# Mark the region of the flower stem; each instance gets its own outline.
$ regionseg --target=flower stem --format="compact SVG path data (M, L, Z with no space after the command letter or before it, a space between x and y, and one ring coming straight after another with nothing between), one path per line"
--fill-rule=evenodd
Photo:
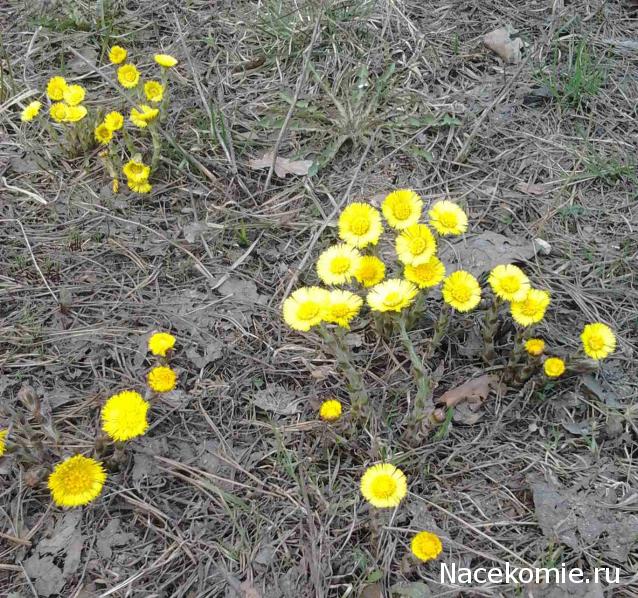
M499 299L495 297L494 300L488 310L486 311L483 326L482 335L484 343L484 349L482 355L483 360L489 365L492 365L496 357L494 338L498 328L498 314L501 303Z
M149 127L152 139L153 149L151 164L151 172L153 172L157 169L161 155L161 141L159 133L153 123Z

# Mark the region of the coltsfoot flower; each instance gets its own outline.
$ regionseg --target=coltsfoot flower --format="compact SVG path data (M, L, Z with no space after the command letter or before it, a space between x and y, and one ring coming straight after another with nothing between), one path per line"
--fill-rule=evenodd
M120 64L125 61L128 53L127 50L120 46L115 45L110 48L109 55L109 59L112 64Z
M108 127L105 123L101 123L95 128L94 133L95 138L100 144L107 145L112 140L113 134L113 130Z
M76 106L67 106L66 111L66 116L63 122L78 122L87 116L88 111L85 106L78 105Z
M127 185L131 191L140 194L146 194L150 193L152 189L152 185L146 180L137 181L130 179L127 181Z
M328 422L333 422L339 419L341 415L342 411L342 406L339 401L334 399L323 401L320 407L319 414L321 419Z
M39 114L42 104L40 101L32 101L25 107L21 113L21 119L23 122L27 122L31 121Z
M543 365L543 368L546 375L551 378L556 378L561 376L565 371L566 367L565 362L561 359L557 357L551 357L546 359Z
M56 505L62 507L73 507L85 505L97 498L101 492L107 476L101 463L91 458L78 454L56 465L48 480L48 487L51 491L53 500Z
M419 195L411 189L399 189L387 195L382 204L382 212L389 225L398 230L402 230L412 225L417 223L421 215L423 202Z
M329 323L334 323L344 328L349 328L351 320L357 316L363 304L363 300L357 295L349 291L337 290L333 290L329 292L328 302L324 308L323 320Z
M164 86L158 81L152 80L144 83L144 92L147 100L151 102L158 103L162 101L164 94Z
M468 225L468 220L467 216L461 207L450 201L445 200L436 202L430 209L428 213L431 225L439 234L444 236L451 235L459 235L467 231Z
M150 166L146 165L141 161L132 159L123 166L123 173L129 181L138 182L146 182L150 174Z
M550 296L547 291L535 289L530 289L526 294L525 299L519 302L512 302L510 306L512 317L517 323L523 326L528 326L540 322L544 317L547 309L550 303Z
M165 366L156 366L150 370L147 376L147 382L150 388L155 392L162 393L171 391L175 388L177 379L177 374L172 368Z
M325 284L332 285L338 285L349 282L353 278L361 256L360 252L356 249L344 243L340 243L325 250L319 257L317 264L317 272L319 277Z
M407 481L403 472L392 464L386 463L370 466L361 478L360 486L362 494L367 501L375 507L380 508L392 508L398 506L401 501L407 494Z
M329 300L329 291L318 287L304 287L295 291L284 301L283 308L283 316L286 324L295 330L305 332L322 321L325 306Z
M359 202L348 204L339 217L339 235L342 240L353 247L362 248L372 245L376 245L383 231L380 213L375 208L368 204Z
M488 281L495 295L501 299L508 301L524 301L530 288L530 283L528 278L520 268L511 264L496 266L489 274Z
M382 281L385 276L385 263L376 256L362 256L354 272L354 276L358 283L367 288L374 286Z
M126 88L131 89L137 86L140 78L140 74L137 68L132 64L126 64L118 68L117 73L117 77L119 82L122 86Z
M420 561L425 562L437 558L442 551L442 544L440 538L434 533L427 531L420 531L412 538L411 545L411 551Z
M584 351L591 358L595 360L601 360L613 353L616 347L616 338L611 328L605 324L600 322L587 324L584 328L581 334L581 339Z
M545 344L544 340L537 338L529 338L525 343L525 349L527 353L533 356L539 356L543 354L545 348Z
M47 95L51 100L56 101L61 101L64 95L64 91L67 86L66 80L60 76L56 76L48 80L47 86Z
M67 117L68 109L69 108L67 104L63 102L54 102L50 107L49 112L51 117L54 121L59 123L65 121Z
M159 113L159 109L146 105L141 105L137 108L131 108L130 119L133 124L141 128L146 128L149 122L152 122L156 118Z
M113 111L106 114L104 118L104 123L110 130L114 132L122 129L124 122L124 117L119 111Z
M436 256L432 256L429 261L415 265L405 265L404 275L407 280L415 284L422 289L436 286L442 281L445 276L445 266Z
M86 92L84 88L80 85L75 84L73 85L67 85L64 90L63 95L63 100L70 106L76 106L82 103L85 97Z
M444 281L442 291L444 301L455 309L460 312L466 312L472 310L479 304L481 297L481 291L480 286L476 278L467 272L461 270L451 273Z
M177 59L172 56L168 54L155 54L154 59L156 63L165 68L170 68L174 66L178 63Z
M428 262L435 254L437 245L435 239L428 226L423 224L415 224L403 229L396 239L395 245L397 256L402 263L416 266L420 264Z
M390 279L377 285L371 289L367 296L367 302L372 310L382 312L399 312L413 303L418 291L417 287L410 282L402 279Z
M126 441L144 434L148 428L147 413L150 405L140 394L134 391L124 391L110 397L105 404L101 412L102 428L110 438L116 441Z
M153 355L165 357L168 351L173 349L176 341L175 336L169 333L163 332L156 332L148 339L148 349Z
M0 456L4 455L4 454L6 450L6 440L8 433L8 429L3 429L5 430L0 430Z

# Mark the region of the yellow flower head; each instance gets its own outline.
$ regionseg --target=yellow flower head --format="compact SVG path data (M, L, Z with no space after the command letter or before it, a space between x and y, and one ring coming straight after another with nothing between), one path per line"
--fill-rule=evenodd
M117 73L117 77L120 84L124 87L130 89L135 87L138 85L140 74L137 68L132 64L126 64L118 68Z
M564 373L566 368L565 363L563 360L557 357L551 357L546 359L543 366L545 374L549 377L553 378L559 377Z
M488 281L493 291L496 296L507 301L523 301L527 295L530 288L530 284L529 280L523 271L515 265L508 264L496 266L489 274Z
M134 391L124 391L110 397L103 407L101 415L103 431L107 433L110 438L116 441L125 441L143 435L148 428L147 413L150 405L140 394Z
M112 191L114 194L118 193L119 189L119 181L117 178L113 178L112 181Z
M80 104L84 100L86 92L84 88L80 85L74 85L76 84L66 86L63 93L63 100L70 106L76 106Z
M21 114L21 120L24 122L28 122L32 120L37 116L43 104L39 101L33 101L28 104L23 110Z
M6 447L6 438L9 430L5 429L4 430L0 430L0 456L1 456L5 453Z
M50 115L53 120L57 122L62 122L66 120L68 109L69 108L65 103L61 102L55 102L49 107Z
M414 536L411 542L411 552L420 560L424 562L437 558L442 551L442 545L441 541L437 535L431 532L425 531L421 531Z
M176 340L173 335L165 332L156 332L148 339L148 348L152 354L165 357L168 351L173 349Z
M162 101L164 93L164 87L161 83L157 81L152 80L144 83L144 92L147 99L152 102L157 103Z
M434 255L436 251L436 241L428 226L423 224L414 224L402 230L396 239L396 250L399 260L405 264L417 265L428 262Z
M53 500L56 505L62 507L73 507L85 505L97 498L101 492L107 476L101 463L91 458L78 454L56 465L48 480L48 487L51 491Z
M86 117L87 113L87 108L81 105L76 106L67 106L66 113L66 117L63 122L77 122L81 120Z
M417 223L421 215L423 202L417 193L408 189L399 189L387 195L382 204L382 213L390 225L395 229L402 230L412 225Z
M363 248L369 245L376 245L383 231L381 216L375 208L368 204L358 202L348 205L342 212L339 219L339 235L341 239L350 245L359 248Z
M481 297L481 291L480 286L476 278L469 273L464 271L455 271L444 280L442 292L444 301L458 311L463 312L469 311L473 309L479 304Z
M550 301L550 294L546 291L535 289L530 289L526 295L525 299L519 302L512 302L510 307L513 319L519 324L523 326L529 326L542 320L549 305Z
M150 193L152 189L152 185L146 180L137 181L130 179L126 182L130 190L136 193L142 194L146 194Z
M545 348L545 344L544 340L537 338L529 338L525 343L525 349L529 355L535 356L539 356L543 354Z
M375 256L362 256L359 261L354 273L355 279L366 288L374 286L382 281L385 276L385 265L382 260L381 260Z
M67 86L66 80L60 76L57 76L50 78L47 84L47 94L50 99L54 101L59 101L63 99L64 95L64 91Z
M144 164L143 162L132 159L127 162L123 168L123 173L129 181L136 182L146 182L150 174L150 166Z
M595 323L587 324L584 328L581 334L581 339L585 353L591 358L595 360L601 360L605 358L615 350L616 346L616 338L611 328L603 323L597 322Z
M96 141L102 144L106 145L111 141L113 136L113 132L105 123L101 123L95 128L94 133Z
M139 105L139 109L133 108L131 109L130 118L131 122L135 125L141 128L147 127L148 123L155 119L159 113L159 110L157 108L153 108L147 105Z
M176 65L178 61L173 56L166 54L156 54L154 57L155 62L161 66L167 68L172 67Z
M127 50L120 46L116 45L110 48L109 55L109 59L112 64L120 64L125 61L128 53Z
M318 287L304 287L295 291L284 301L283 308L283 316L286 324L295 330L302 331L307 331L312 327L318 324L322 321L324 307L327 303L329 299L329 291Z
M119 130L123 127L124 121L124 117L119 111L113 111L106 114L103 121L106 126L113 132Z
M455 203L446 200L437 202L432 206L428 213L431 226L441 235L459 235L467 231L468 225L467 214Z
M324 307L323 320L330 323L335 323L344 328L348 328L352 319L357 316L363 304L363 300L357 295L348 291L338 290L329 291L328 303Z
M407 481L403 472L392 464L385 463L372 466L368 468L362 477L360 485L362 496L376 508L392 508L398 506L400 502L407 494Z
M176 385L177 377L176 373L172 368L165 366L156 366L150 370L147 376L147 382L150 388L154 391L160 393L172 391Z
M319 257L317 264L317 272L319 277L325 284L332 285L339 285L350 281L356 271L361 256L358 250L344 243L341 243L328 248Z
M418 292L417 287L410 282L402 279L389 279L372 288L367 297L367 302L371 309L375 311L384 312L392 311L398 312L412 304Z
M436 286L442 281L445 275L445 266L436 256L432 256L429 261L415 265L405 265L404 275L407 280L415 284L421 289Z
M321 419L328 422L332 422L337 420L340 418L342 411L342 405L338 400L332 399L330 400L323 401L320 407L319 414Z

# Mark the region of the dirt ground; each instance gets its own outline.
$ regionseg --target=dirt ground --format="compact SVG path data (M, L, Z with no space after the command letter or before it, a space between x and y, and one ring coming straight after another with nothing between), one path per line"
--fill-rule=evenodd
M55 509L44 486L30 488L25 470L0 459L0 596L239 597L243 598L381 596L637 596L638 590L636 343L638 332L636 151L638 144L638 18L635 2L615 0L472 0L178 1L24 2L1 1L0 162L0 420L19 409L18 392L27 383L50 405L60 440L45 449L50 463L73 452L91 451L104 398L123 388L143 389L148 333L161 328L176 334L179 389L155 403L148 435L129 444L126 463L111 476L100 499L82 510ZM553 304L538 332L561 353L574 351L583 323L602 319L618 332L619 348L599 369L550 384L531 383L490 398L478 413L460 410L450 425L415 447L405 442L395 425L412 393L409 359L396 339L380 340L363 317L348 337L376 408L368 428L350 438L316 420L319 401L333 394L348 404L344 380L318 335L293 333L281 321L281 303L293 288L318 281L312 267L318 253L336 238L335 217L346 201L377 201L397 186L414 188L427 202L447 194L466 205L471 227L455 255L460 262L477 257L472 240L487 231L504 236L528 258L521 262L536 286L551 289ZM152 53L161 49L177 56L163 156L150 196L115 194L95 152L70 158L60 153L44 129L19 123L19 109L56 73L79 81L91 91L91 102L106 106L110 87L78 54L102 70L111 44L124 45L141 68L150 67ZM604 592L601 586L523 588L506 585L463 587L440 583L439 562L463 566L620 567L620 584ZM476 317L459 318L430 367L442 373L436 395L482 372ZM397 511L375 516L360 495L357 485L364 468L388 456L408 477L410 494ZM412 533L424 528L439 533L445 547L439 561L417 566L406 560ZM507 24L519 31L521 61L509 65L483 45L483 35ZM250 162L273 150L285 158L313 160L310 176L270 174ZM411 332L418 349L425 346L431 322ZM490 251L498 258L509 250L500 236ZM502 343L511 342L512 329L503 329Z

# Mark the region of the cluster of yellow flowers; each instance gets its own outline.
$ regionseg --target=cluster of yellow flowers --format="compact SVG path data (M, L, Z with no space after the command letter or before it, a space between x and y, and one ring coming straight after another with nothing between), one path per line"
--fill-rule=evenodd
M57 506L68 507L82 506L92 501L99 496L107 477L103 464L99 460L77 454L56 465L48 480L48 485L54 502ZM101 414L102 429L111 440L121 443L145 434L149 426L147 417L151 403L135 390L125 390L109 397L102 409ZM147 375L147 383L151 390L157 393L169 392L175 388L178 375L170 366L160 364L152 368ZM175 336L165 332L159 332L152 335L148 342L149 352L166 360L175 345Z
M128 55L127 50L119 46L113 46L109 52L109 61L115 65L120 65L117 70L117 80L126 91L127 100L133 105L130 111L129 120L136 128L149 130L152 136L153 148L152 168L156 167L161 146L157 130L152 126L165 106L166 90L168 79L168 70L177 64L177 59L167 54L156 54L153 59L161 68L161 80L152 80L142 81L140 72L134 64L125 62ZM48 80L46 95L51 102L49 112L51 119L56 123L77 123L87 116L89 110L82 104L87 92L81 85L68 83L63 76L55 76ZM113 192L119 191L119 164L121 160L121 152L112 147L116 134L122 129L125 143L130 152L131 144L124 128L125 120L123 113L117 110L106 113L101 119L98 110L93 116L92 134L95 142L106 147L100 155L105 161L112 178ZM152 167L144 164L140 154L133 154L121 170L125 177L129 188L136 193L149 193L152 189L149 179ZM39 115L43 102L33 101L22 110L21 119L25 123L33 120Z

